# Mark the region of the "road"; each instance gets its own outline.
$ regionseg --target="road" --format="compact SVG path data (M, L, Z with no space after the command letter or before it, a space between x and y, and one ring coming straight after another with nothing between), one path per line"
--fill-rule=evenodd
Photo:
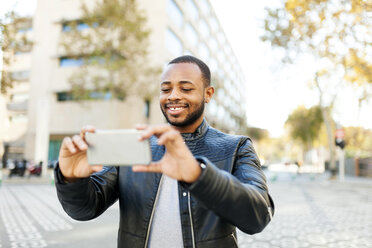
M372 181L348 180L341 182L327 180L320 176L285 174L268 175L270 192L274 199L276 206L276 210L273 220L262 233L254 235L248 235L238 232L239 247L245 248L306 247L359 247L372 247ZM0 188L0 248L14 247L51 247L55 248L64 247L88 247L92 248L105 247L116 247L116 242L119 212L118 203L106 211L103 215L92 221L80 222L72 220L65 214L56 197L54 186L49 184L21 183L4 183Z

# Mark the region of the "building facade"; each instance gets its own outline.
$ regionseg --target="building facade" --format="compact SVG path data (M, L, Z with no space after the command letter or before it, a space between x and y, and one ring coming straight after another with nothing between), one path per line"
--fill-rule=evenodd
M34 43L32 50L28 53L16 55L16 60L9 69L13 73L21 78L20 83L7 95L7 129L15 136L7 137L8 144L17 140L24 143L24 148L22 154L18 156L37 162L57 159L59 146L64 136L78 133L83 125L90 124L103 129L133 128L136 123L154 123L165 122L158 105L157 97L149 103L136 96L130 96L123 101L100 96L95 100L77 102L71 99L68 93L71 88L69 77L79 69L80 64L79 60L66 57L60 49L60 39L64 32L68 32L64 23L74 20L79 20L81 14L80 10L81 2L74 0L38 0L36 11L29 28L23 31L28 32ZM147 24L151 31L149 46L149 59L153 65L164 67L169 60L184 54L189 54L200 58L209 65L212 75L212 83L216 89L214 99L207 105L207 119L213 125L225 131L238 132L245 124L245 81L243 73L213 9L208 0L161 0L157 1L145 0L138 0L139 7L145 11L148 20ZM93 0L83 1L89 6L95 4ZM82 23L80 28L83 32L86 27Z

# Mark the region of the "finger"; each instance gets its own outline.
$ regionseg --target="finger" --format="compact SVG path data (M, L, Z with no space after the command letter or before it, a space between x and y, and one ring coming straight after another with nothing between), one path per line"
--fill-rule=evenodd
M170 131L165 133L159 137L158 142L157 140L158 145L165 145L169 142L173 142L177 140L178 137L179 139L179 134L176 130L172 130Z
M63 146L61 147L67 148L70 152L71 153L75 153L77 151L74 144L73 143L70 137L65 137L63 140Z
M162 168L160 163L152 163L148 165L136 165L132 166L132 171L137 172L157 172L161 173L162 172Z
M91 125L88 125L84 126L81 130L80 135L83 140L85 140L85 134L86 132L90 132L94 133L95 131L95 127Z
M77 147L81 150L83 151L87 149L88 147L85 141L78 135L74 135L72 139L72 140Z
M103 165L92 165L91 167L92 173L100 172L103 168Z
M149 127L148 126L147 124L137 124L136 127L137 130L144 130Z
M148 127L141 136L140 139L140 140L144 140L149 138L153 135L157 136L158 137L164 133L171 130L174 130L170 125L166 124L162 124L158 125L153 125Z

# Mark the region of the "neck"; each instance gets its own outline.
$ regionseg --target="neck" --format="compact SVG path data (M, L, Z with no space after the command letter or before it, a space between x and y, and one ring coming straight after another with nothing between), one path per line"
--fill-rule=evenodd
M193 123L187 126L179 127L181 126L174 126L172 125L175 129L181 133L194 133L196 130L201 124L203 121L204 117L203 115Z

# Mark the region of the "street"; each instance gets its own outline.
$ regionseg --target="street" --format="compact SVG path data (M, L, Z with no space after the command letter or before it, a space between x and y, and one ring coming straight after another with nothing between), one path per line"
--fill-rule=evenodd
M274 200L276 208L273 220L262 233L251 236L238 232L239 247L253 248L278 247L288 248L293 247L372 247L372 180L346 180L342 182L328 180L324 177L305 174L276 173L268 175L270 192ZM116 247L119 209L118 204L114 205L101 216L93 221L83 222L74 221L65 214L57 199L54 186L49 184L21 183L8 183L4 182L0 187L0 248L35 247L89 247L93 248L104 247Z

